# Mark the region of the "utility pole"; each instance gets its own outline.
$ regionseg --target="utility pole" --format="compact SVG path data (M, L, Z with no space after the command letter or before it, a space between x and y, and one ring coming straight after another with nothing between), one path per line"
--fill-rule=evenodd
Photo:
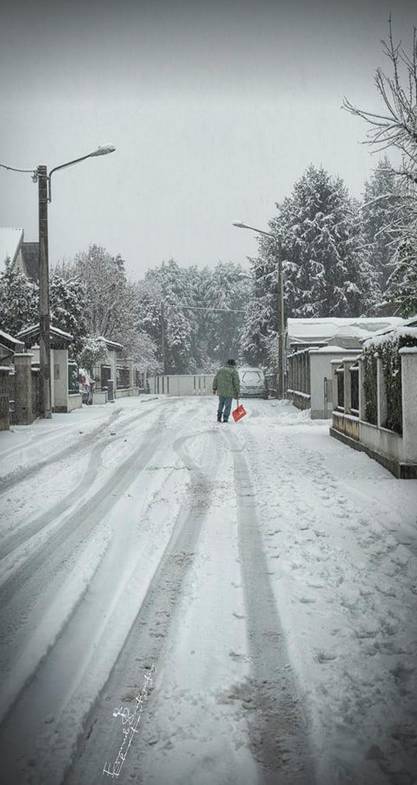
M39 342L40 352L40 408L41 418L51 418L51 374L50 351L50 322L49 289L48 228L48 179L46 166L40 165L37 169L39 216L39 306L40 328Z
M50 335L49 279L48 217L48 204L51 200L51 177L54 172L73 165L92 157L102 156L114 152L116 148L111 145L102 145L90 153L62 164L50 170L48 175L46 165L40 165L34 170L21 169L0 163L0 168L16 172L23 172L32 174L32 181L38 184L39 244L39 306L40 328L39 342L40 350L40 413L42 418L48 418L52 417L51 394Z

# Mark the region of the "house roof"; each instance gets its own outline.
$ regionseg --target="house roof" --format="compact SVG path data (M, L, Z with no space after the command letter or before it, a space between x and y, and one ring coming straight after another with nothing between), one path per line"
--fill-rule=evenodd
M417 318L414 318L407 321L400 325L394 327L390 330L381 331L373 336L369 337L367 342L364 345L365 347L370 345L376 347L383 344L388 341L397 337L410 337L417 340Z
M293 344L317 343L321 342L337 344L337 337L362 342L381 330L391 329L405 323L401 317L342 317L338 318L327 317L329 318L288 319L288 329L289 341Z
M111 350L113 349L115 350L119 350L124 348L122 344L117 342L112 341L108 339L103 336L97 336L97 340L103 341L106 345L107 348Z
M4 331L0 330L0 345L4 346L8 349L13 350L11 351L16 352L23 348L24 348L24 342L12 336Z
M73 342L73 336L70 334L51 324L50 327L50 331L51 339L54 339L58 342L67 344ZM39 324L34 324L20 331L18 335L26 343L30 343L31 341L39 336L40 330Z
M3 270L7 259L10 258L13 265L23 239L23 228L0 227L0 270Z
M413 326L411 327L417 326L417 315L414 316L409 318L405 320L404 325L405 326Z

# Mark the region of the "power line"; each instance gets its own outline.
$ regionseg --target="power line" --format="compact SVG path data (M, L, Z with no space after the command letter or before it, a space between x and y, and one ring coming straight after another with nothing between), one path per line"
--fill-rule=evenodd
M35 169L31 169L31 170L17 168L13 167L0 163L0 167L11 171L26 173L34 174L36 170Z
M247 309L237 309L215 308L210 308L180 304L178 304L178 307L189 309L205 311L212 312L238 313L245 313Z

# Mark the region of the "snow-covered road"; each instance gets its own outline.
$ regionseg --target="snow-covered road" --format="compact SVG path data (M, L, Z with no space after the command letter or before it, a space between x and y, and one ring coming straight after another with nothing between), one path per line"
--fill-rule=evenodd
M240 424L216 424L214 398L154 398L148 396L82 410L0 434L0 750L3 781L9 785L94 785L115 782L155 785L413 785L417 780L417 481L397 481L377 463L328 437L328 423L313 422L286 402L248 401L249 415Z

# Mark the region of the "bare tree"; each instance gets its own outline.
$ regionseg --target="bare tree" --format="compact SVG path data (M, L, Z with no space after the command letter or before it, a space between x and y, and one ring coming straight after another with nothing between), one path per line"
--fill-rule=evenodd
M399 170L393 170L394 174L398 175L406 182L417 185L417 30L414 26L411 52L407 53L400 42L396 45L393 38L391 17L390 16L388 41L382 41L383 51L390 64L390 75L385 74L381 68L376 69L375 80L377 90L384 103L385 109L383 114L374 113L355 106L345 97L343 104L343 108L366 121L370 127L367 134L367 139L365 143L376 146L376 152L395 147L401 154L403 164Z

